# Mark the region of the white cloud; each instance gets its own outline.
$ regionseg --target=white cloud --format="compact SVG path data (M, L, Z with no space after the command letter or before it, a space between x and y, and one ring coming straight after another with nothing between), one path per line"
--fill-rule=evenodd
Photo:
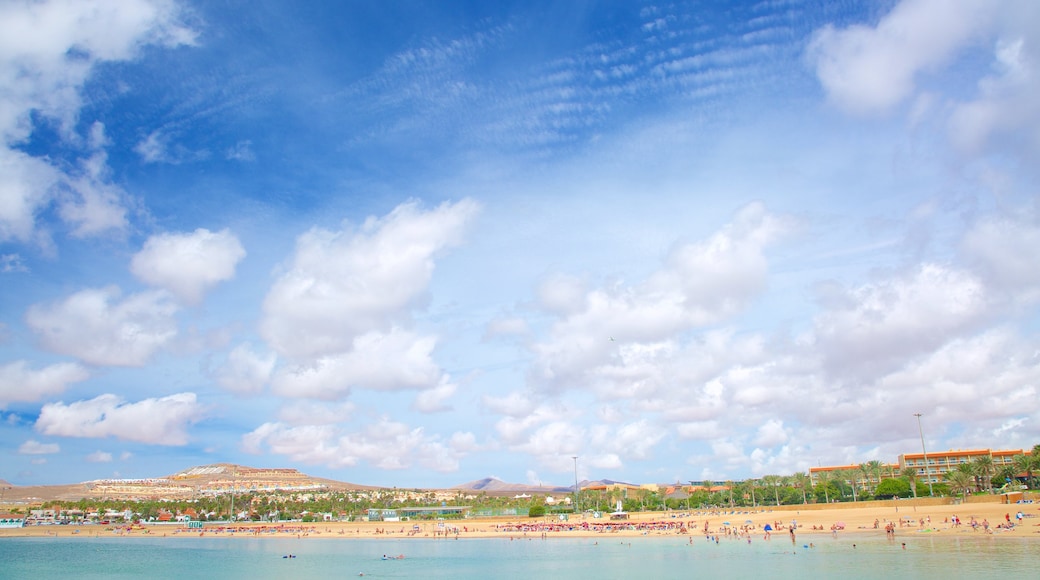
M952 337L975 330L990 312L991 305L984 284L970 273L934 264L925 264L904 276L862 286L840 294L815 321L816 344L826 358L828 366L833 372L864 371L872 373L890 370L910 358L940 346Z
M18 447L18 454L29 455L54 454L60 452L60 447L57 443L47 444L32 440L28 440Z
M566 290L542 291L542 296L570 296L565 299L554 299L550 306L562 315L553 325L549 340L533 345L538 358L534 365L534 376L545 384L561 387L588 380L588 375L599 368L604 378L617 377L633 370L632 365L625 365L624 358L638 365L670 346L665 341L677 334L697 327L720 322L742 311L765 287L768 270L765 250L795 227L789 219L770 215L761 204L753 203L741 209L733 221L704 241L681 245L673 249L664 266L642 283L631 287L619 285L589 291L583 301L574 298L576 284L565 280L562 286ZM576 310L563 311L564 305L576 306Z
M667 431L664 426L655 423L647 419L640 420L618 426L602 425L592 429L590 441L594 448L604 450L617 458L618 467L622 466L622 457L637 460L643 460L649 458L654 447L667 436Z
M977 222L965 236L961 244L962 251L973 268L981 274L993 291L1018 296L1017 300L1027 302L1034 301L1040 298L1040 271L1030 253L1020 251L1024 248L1040 248L1040 227L1028 219L991 217Z
M332 404L305 400L297 400L287 404L279 410L278 417L280 421L291 426L316 425L332 425L345 422L351 419L355 411L356 406L350 402Z
M763 447L774 447L788 441L788 434L784 427L782 419L772 419L760 426L753 441L756 446Z
M302 358L348 352L357 337L374 331L387 332L396 324L409 319L409 311L421 304L433 273L436 257L444 250L460 243L463 231L476 214L478 205L469 199L453 203L446 203L430 211L422 211L416 202L400 205L384 218L369 218L360 229L334 232L315 228L298 238L294 256L288 270L274 283L265 300L261 332L275 351L284 356Z
M53 352L76 357L89 364L103 366L141 366L147 363L153 354L178 334L174 315L178 307L170 302L165 292L153 291L131 295L120 301L120 291L115 287L82 290L59 302L46 305L32 305L26 315L26 323L38 336L42 345Z
M224 364L217 372L217 380L220 385L229 391L241 394L255 394L261 392L270 379L276 364L277 358L272 352L265 356L254 353L249 344L242 344L233 349L229 354Z
M149 285L165 288L186 304L198 304L208 290L217 284L233 279L237 264L247 255L238 239L226 229L216 233L200 228L191 233L171 233L155 235L149 238L140 252L134 255L130 268L136 277Z
M0 366L0 408L11 402L34 402L63 392L69 384L86 380L91 375L85 368L76 363L58 363L35 370L30 368L28 361L20 360Z
M444 472L457 471L460 458L465 455L464 445L457 449L452 445L467 438L454 439L447 445L437 437L426 436L422 428L412 428L402 423L382 419L378 423L367 426L359 432L349 432L335 425L317 425L287 426L281 423L266 423L242 437L243 449L251 453L260 454L266 449L272 454L288 456L291 460L311 464L321 464L334 468L355 466L362 461L381 469L394 470L405 469L416 465Z
M135 146L134 151L140 155L145 163L154 163L166 160L166 145L162 139L162 134L158 130L152 132Z
M99 450L90 454L85 457L86 461L92 463L108 463L113 461L113 455L108 452L104 452Z
M103 126L99 121L93 124L91 143L95 150L90 157L81 161L78 174L71 174L66 178L67 191L60 197L59 214L66 223L73 227L72 234L75 238L96 235L109 230L123 231L127 226L127 195L121 188L110 181L106 153L99 148L105 144Z
M19 151L8 149L6 145L0 148L0 241L16 240L23 242L31 241L36 234L35 227L36 214L51 201L51 189L59 180L58 171L45 162Z
M0 99L0 241L10 240L43 242L49 234L36 229L37 215L55 201L59 201L58 214L72 226L74 236L86 236L125 226L125 206L122 191L108 180L105 155L97 150L83 162L79 172L67 173L40 157L31 156L17 149L34 131L33 114L58 122L62 138L75 146L81 141L73 133L81 103L80 90L97 63L132 59L143 45L175 46L194 42L194 32L180 24L177 4L167 0L127 0L115 4L101 0L52 0L36 2L9 2L0 4L0 86L5 87ZM90 148L99 148L102 141L91 139ZM65 188L66 196L56 191L58 186Z
M950 118L950 135L955 144L967 153L979 153L991 148L1004 151L1033 160L1040 154L1040 138L1036 135L1040 127L1040 105L1035 97L1040 87L1040 30L1029 26L1040 19L1040 8L1034 3L1018 3L1017 8L1026 8L1022 11L1011 11L1007 19L1011 22L1016 15L1021 19L1012 25L1012 30L997 40L994 55L994 73L979 80L976 98L956 105Z
M429 337L419 337L407 332L395 329L388 334L373 332L355 338L352 350L343 354L323 356L311 363L295 365L279 369L272 380L272 391L280 396L313 398L330 400L346 396L354 387L386 391L406 389L429 389L437 387L441 382L442 373L431 356L435 341Z
M915 94L917 75L950 62L959 51L988 35L1003 3L987 0L902 0L874 26L854 25L839 30L829 24L816 32L809 46L808 55L830 100L841 108L857 113L883 112Z
M414 408L419 411L425 413L443 412L452 409L445 402L457 391L457 385L451 381L447 375L444 375L437 386L420 392L416 396Z
M188 444L187 426L196 422L202 417L204 409L197 401L195 393L178 393L167 397L146 399L133 403L125 401L117 395L105 394L89 400L75 402L67 405L62 402L44 404L35 425L36 430L47 435L95 438L115 437L119 439L159 445L177 446Z

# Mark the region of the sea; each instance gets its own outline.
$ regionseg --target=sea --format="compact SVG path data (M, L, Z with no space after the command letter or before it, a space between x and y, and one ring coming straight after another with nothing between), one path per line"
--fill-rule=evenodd
M274 579L367 577L372 578L532 579L537 578L597 579L630 578L823 579L998 577L1036 577L1040 544L1034 539L981 536L949 536L905 535L894 540L869 537L802 535L793 543L786 537L716 540L699 536L653 537L551 538L546 540L539 537L439 539L232 538L82 537L0 538L0 578L46 580L133 578L168 579Z

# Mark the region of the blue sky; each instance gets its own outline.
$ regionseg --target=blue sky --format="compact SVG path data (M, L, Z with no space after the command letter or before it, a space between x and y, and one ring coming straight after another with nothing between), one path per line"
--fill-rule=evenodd
M1040 213L1036 168L1040 166L1040 7L1031 1L721 2L223 2L49 0L0 2L0 478L19 485L164 475L194 465L222 462L297 468L315 475L377 486L443 487L489 476L517 482L565 484L578 476L641 482L734 479L807 470L812 465L887 460L920 448L917 411L930 449L1030 447L1040 442L1040 340L1038 336Z

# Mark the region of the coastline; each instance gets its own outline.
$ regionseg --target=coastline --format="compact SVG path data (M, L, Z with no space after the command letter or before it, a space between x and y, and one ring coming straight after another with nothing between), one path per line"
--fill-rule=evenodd
M789 537L792 525L796 536L886 537L886 525L891 527L896 538L921 536L944 537L981 536L1040 539L1040 504L971 503L956 505L920 505L908 499L894 506L863 502L862 507L852 504L818 505L708 511L704 510L632 513L628 520L612 521L607 518L571 517L567 522L554 518L475 518L462 520L382 522L252 522L246 523L206 522L201 530L188 528L186 524L103 525L46 525L0 529L0 539L14 537L50 537L73 538L111 537L221 537L232 538L285 537L331 539L396 539L419 538L433 539L500 538L601 538L606 536L628 538L728 536L738 535L765 536L767 523L772 529L771 537ZM1006 528L1009 519L1015 525Z

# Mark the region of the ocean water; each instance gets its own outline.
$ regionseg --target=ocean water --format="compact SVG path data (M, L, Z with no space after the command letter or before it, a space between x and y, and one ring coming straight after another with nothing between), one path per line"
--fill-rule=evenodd
M848 536L801 536L795 544L782 535L770 539L708 541L702 536L682 537L619 538L605 535L601 538L445 539L150 538L146 537L0 538L0 578L44 580L94 578L218 579L222 578L271 579L368 577L373 578L451 578L455 579L610 578L836 578L847 580L865 578L1031 577L1036 573L1040 543L1024 538L902 536L895 541ZM405 555L404 559L382 560L383 555Z

